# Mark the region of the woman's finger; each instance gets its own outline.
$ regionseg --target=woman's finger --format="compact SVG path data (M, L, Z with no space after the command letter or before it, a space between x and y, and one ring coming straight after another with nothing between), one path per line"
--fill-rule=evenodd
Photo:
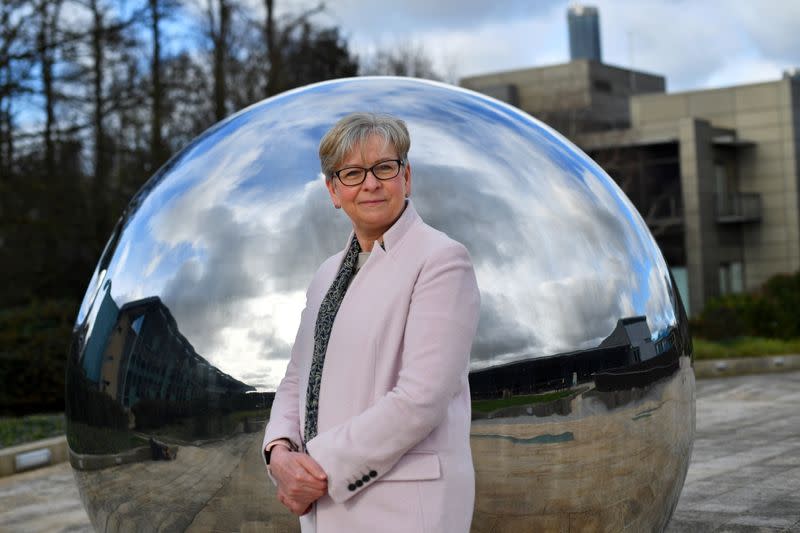
M326 480L327 476L322 468L310 455L304 454L297 454L299 455L298 459L300 463L305 469L309 473L316 478L320 480Z

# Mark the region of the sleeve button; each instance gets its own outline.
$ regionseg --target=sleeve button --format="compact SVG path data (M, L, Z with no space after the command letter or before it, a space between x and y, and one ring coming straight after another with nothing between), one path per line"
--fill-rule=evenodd
M363 486L363 481L359 479L360 480L356 480L355 483L356 486L359 487Z
M369 473L369 476L373 478L377 477L377 472L375 470L371 470Z
M364 475L362 478L362 481L365 483L369 482L371 479L368 475Z
M357 487L356 486L356 485L352 483L348 485L348 489L351 491L355 491Z

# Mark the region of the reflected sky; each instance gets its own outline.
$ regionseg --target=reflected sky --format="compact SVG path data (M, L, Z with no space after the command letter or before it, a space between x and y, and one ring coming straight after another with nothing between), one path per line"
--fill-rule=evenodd
M586 156L557 133L515 109L476 93L432 82L393 78L358 78L319 84L290 92L247 108L201 136L146 187L111 253L105 280L111 280L111 294L118 305L149 296L161 296L194 349L222 371L262 390L274 390L285 369L311 277L323 260L344 246L350 229L349 219L330 204L316 157L319 139L338 118L352 111L388 112L407 120L412 137L413 201L423 219L466 245L473 257L482 297L481 317L472 356L473 368L598 346L622 317L645 315L654 339L677 323L667 268L644 222L614 183ZM78 318L92 317L91 285Z

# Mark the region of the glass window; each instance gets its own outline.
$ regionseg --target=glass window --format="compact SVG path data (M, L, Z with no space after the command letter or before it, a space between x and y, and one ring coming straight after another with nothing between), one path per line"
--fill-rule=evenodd
M686 266L671 266L670 269L685 309L688 316L690 316L690 300L689 295L688 272Z
M729 266L724 263L719 265L719 291L721 295L727 295L730 291Z
M743 268L742 263L737 261L729 264L729 272L730 292L735 293L740 293L744 291L743 276Z

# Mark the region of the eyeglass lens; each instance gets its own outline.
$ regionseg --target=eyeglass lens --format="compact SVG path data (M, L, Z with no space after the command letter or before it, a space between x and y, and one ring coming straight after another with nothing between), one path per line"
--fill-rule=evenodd
M381 179L390 179L396 176L399 172L400 166L400 162L396 160L391 160L378 163L368 169L361 167L349 167L338 171L337 174L340 180L345 184L359 184L365 180L367 171L371 171L376 178Z

